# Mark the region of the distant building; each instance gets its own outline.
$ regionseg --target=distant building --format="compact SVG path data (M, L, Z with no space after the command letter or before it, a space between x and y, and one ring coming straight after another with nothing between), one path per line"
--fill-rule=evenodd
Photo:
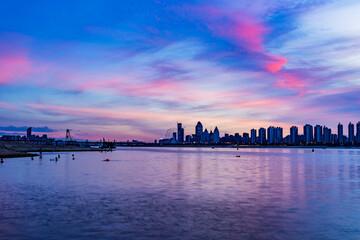
M195 127L195 142L200 143L201 139L201 136L203 132L203 126L201 122L199 121Z
M283 128L279 127L276 127L275 132L276 130L275 135L275 143L280 144L283 142Z
M243 139L242 140L243 144L250 144L250 137L249 133L243 133Z
M298 142L298 127L294 126L293 125L290 129L290 143L293 144L297 144Z
M334 142L332 138L331 129L326 127L325 125L323 128L323 142L326 144L330 144Z
M255 144L256 142L256 129L251 129L251 144Z
M186 135L185 141L186 143L190 143L191 141L191 135Z
M268 142L269 144L273 144L275 143L276 135L276 128L272 126L270 126L269 128L268 126L267 133Z
M322 126L318 125L317 124L314 128L314 141L318 144L322 143L323 141L323 131Z
M182 128L182 123L178 123L177 126L178 142L179 143L183 143L184 141L184 128Z
M357 143L360 143L360 120L356 125L356 133Z
M309 124L307 124L303 127L304 137L304 143L307 144L311 144L313 141L313 126Z
M261 144L265 144L266 142L266 129L264 128L260 128L259 131L259 143Z
M176 136L176 132L173 132L171 143L177 143Z
M210 136L207 129L205 129L205 130L201 135L201 143L205 144L209 143L210 137Z
M343 130L343 126L340 122L337 127L338 127L338 143L340 144L344 144L344 139Z
M354 124L353 124L350 122L348 126L348 140L349 144L354 144L355 142L355 135L354 128Z
M217 126L216 126L213 133L213 143L219 143L220 141L220 134L218 129Z
M27 139L30 140L31 138L32 133L32 129L30 126L27 130Z

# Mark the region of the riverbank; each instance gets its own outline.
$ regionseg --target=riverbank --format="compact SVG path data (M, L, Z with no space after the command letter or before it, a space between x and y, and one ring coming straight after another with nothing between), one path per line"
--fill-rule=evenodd
M87 147L71 146L55 146L42 144L24 143L0 143L0 158L8 158L23 157L27 157L38 156L40 152L69 152L90 151L99 151L99 149Z

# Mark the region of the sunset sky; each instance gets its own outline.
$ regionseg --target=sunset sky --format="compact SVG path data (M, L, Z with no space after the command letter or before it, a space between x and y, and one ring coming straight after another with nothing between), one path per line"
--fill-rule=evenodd
M272 0L245 1L207 0L192 1L184 0L78 1L35 1L2 1L0 11L0 134L24 133L24 126L37 127L37 133L57 137L65 137L65 129L71 129L72 135L79 139L99 139L103 137L110 139L123 140L133 139L149 141L163 137L169 128L175 128L178 121L183 123L186 135L194 133L195 122L200 121L209 130L218 126L221 133L249 132L251 128L267 127L271 125L283 127L286 135L292 125L302 126L307 123L325 125L334 129L340 120L346 129L349 122L359 122L360 115L360 1Z

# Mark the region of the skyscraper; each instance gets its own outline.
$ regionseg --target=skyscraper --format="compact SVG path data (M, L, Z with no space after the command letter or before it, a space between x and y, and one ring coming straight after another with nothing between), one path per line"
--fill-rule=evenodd
M255 144L256 142L256 129L251 129L251 144Z
M213 142L215 143L219 143L220 141L220 135L219 131L217 127L215 127L213 134Z
M30 126L27 130L27 139L29 140L31 137L32 132L32 128Z
M275 143L279 144L282 143L283 139L283 129L280 127L276 127L275 132Z
M178 123L177 126L178 142L179 143L183 143L184 141L184 129L182 127L182 123Z
M298 142L298 127L294 126L293 125L290 129L290 143L293 144L297 144Z
M203 132L203 126L201 122L199 121L196 126L195 129L195 142L199 143L201 139L201 136Z
M354 144L355 140L354 124L353 124L350 122L348 126L348 134L349 144Z
M331 133L331 129L326 127L325 125L323 128L323 142L327 144L333 143L333 140L331 136L332 135Z
M317 124L314 128L314 141L319 144L320 143L324 142L323 141L323 131L322 126L318 125Z
M360 120L356 125L356 129L357 143L360 143Z
M311 144L313 141L313 126L309 124L307 124L303 127L304 137L304 143L307 144Z
M343 144L344 142L343 130L343 126L340 122L338 125L338 142L339 144Z
M210 137L209 133L207 129L205 129L203 133L201 135L201 143L209 143Z
M260 144L265 144L266 142L266 129L264 128L260 128L259 131L259 140Z
M268 142L269 144L273 144L275 143L276 133L276 128L272 126L270 126L269 128L268 126L267 133Z

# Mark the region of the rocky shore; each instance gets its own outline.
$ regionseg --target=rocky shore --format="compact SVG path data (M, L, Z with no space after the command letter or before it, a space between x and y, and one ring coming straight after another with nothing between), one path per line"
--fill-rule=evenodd
M0 143L0 158L4 158L25 157L38 156L40 152L64 152L71 151L69 152L84 151L98 151L98 149L94 148L87 147L71 146L55 146L42 144L24 143Z

